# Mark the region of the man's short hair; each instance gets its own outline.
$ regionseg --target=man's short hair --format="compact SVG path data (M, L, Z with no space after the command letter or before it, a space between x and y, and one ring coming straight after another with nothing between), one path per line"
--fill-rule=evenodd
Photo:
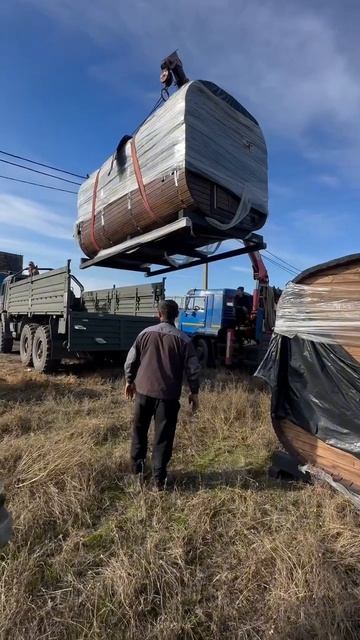
M245 292L244 291L244 287L242 286L240 286L236 289L239 291Z
M177 317L178 317L179 313L179 308L177 303L173 300L161 300L158 306L159 312L165 321L170 322L174 322Z

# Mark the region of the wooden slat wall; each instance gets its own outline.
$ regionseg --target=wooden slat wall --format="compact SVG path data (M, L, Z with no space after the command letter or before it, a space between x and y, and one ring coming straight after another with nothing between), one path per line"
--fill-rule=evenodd
M164 178L156 180L146 186L146 192L149 204L155 215L154 219L147 210L138 189L112 203L96 214L95 223L95 235L98 246L103 249L119 243L129 238L162 226L176 219L178 211L193 204L193 200L186 183L185 172L178 172L177 185L173 174ZM80 244L83 251L88 257L96 256L97 250L92 241L91 234L91 220L82 222Z
M153 218L145 208L141 195L138 189L114 202L95 215L95 234L96 242L101 249L107 248L133 237L160 227L177 219L178 212L185 208L194 208L205 216L210 216L223 223L228 223L233 217L239 204L239 198L221 187L217 187L216 198L218 207L214 208L213 204L214 196L214 183L196 174L185 171L179 171L176 179L173 174L154 181L146 186L147 199L156 218ZM83 251L88 257L96 256L97 250L92 241L91 232L91 219L81 223L81 235L80 244ZM262 227L266 219L266 214L253 209L240 226L244 234Z

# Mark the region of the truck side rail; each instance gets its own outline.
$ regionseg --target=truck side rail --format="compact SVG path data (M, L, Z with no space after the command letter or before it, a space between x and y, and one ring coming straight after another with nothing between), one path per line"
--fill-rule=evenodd
M42 273L36 276L27 278L10 284L6 297L6 310L9 315L20 315L63 316L67 314L70 268L69 263L65 267Z
M157 315L157 310L158 302L165 297L165 287L164 280L157 283L107 289L91 291L85 291L82 296L84 308L88 312L92 313L96 312L109 313L117 315L126 315L146 317L153 317Z

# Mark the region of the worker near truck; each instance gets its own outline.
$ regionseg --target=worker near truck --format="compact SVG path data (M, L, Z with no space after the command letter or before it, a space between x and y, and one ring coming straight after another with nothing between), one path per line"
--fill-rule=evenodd
M190 390L189 403L195 412L198 407L200 365L193 344L189 338L174 326L179 313L178 304L172 300L164 300L159 303L159 324L149 327L140 333L128 354L124 368L126 381L125 394L128 399L135 398L135 408L130 455L133 474L142 474L144 469L148 444L148 433L151 421L154 416L155 427L152 456L154 483L156 490L161 490L165 487L167 475L167 466L171 458L178 416L183 379L185 373Z
M39 275L39 270L37 265L32 261L30 261L28 265L28 272L29 276L34 276Z
M245 295L244 287L241 286L237 288L237 291L234 297L234 309L235 313L236 325L239 326L243 325L247 320L251 311L249 303L249 297Z

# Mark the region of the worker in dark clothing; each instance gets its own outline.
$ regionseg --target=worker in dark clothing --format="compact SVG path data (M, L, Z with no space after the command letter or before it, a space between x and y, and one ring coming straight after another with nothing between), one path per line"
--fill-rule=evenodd
M247 320L251 311L249 303L249 296L245 296L244 287L238 287L236 294L234 298L234 309L235 313L236 325L239 326L243 325Z
M153 416L155 420L155 430L153 446L153 470L155 487L160 490L165 486L167 474L167 465L171 458L178 415L180 406L179 399L181 394L184 372L190 388L189 402L194 412L198 407L198 401L200 366L194 347L190 339L175 327L175 321L179 312L177 302L170 300L164 300L159 303L159 314L160 324L148 328L140 333L128 354L124 369L126 382L125 393L128 399L135 397L135 412L131 448L132 471L136 474L143 472L147 451L149 427Z
M39 270L37 266L33 261L30 261L28 267L28 272L29 276L34 276L39 275Z

